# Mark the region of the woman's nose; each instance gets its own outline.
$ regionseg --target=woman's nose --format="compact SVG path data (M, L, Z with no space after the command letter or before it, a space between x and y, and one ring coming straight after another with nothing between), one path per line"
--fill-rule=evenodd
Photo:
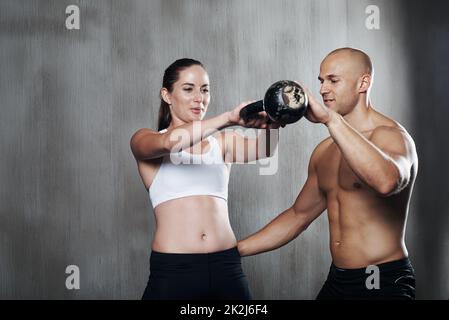
M196 92L195 96L194 97L194 101L197 102L202 102L203 100L203 96L201 92Z

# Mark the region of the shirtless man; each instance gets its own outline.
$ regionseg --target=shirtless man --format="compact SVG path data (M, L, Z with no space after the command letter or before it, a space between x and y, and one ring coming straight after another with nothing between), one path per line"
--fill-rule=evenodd
M418 167L418 162L414 141L402 126L395 121L374 110L369 97L374 74L370 57L361 51L351 48L340 48L329 53L321 63L319 79L321 83L320 93L325 106L316 101L309 92L309 106L306 117L310 121L323 124L328 128L330 136L317 145L310 158L307 179L294 204L259 231L238 243L238 249L242 257L252 255L281 247L297 237L302 232L326 209L328 214L332 262L327 280L316 299L368 299L372 298L391 299L415 299L415 281L413 268L409 260L404 238L409 203ZM377 265L380 284L374 287L367 285L367 266Z

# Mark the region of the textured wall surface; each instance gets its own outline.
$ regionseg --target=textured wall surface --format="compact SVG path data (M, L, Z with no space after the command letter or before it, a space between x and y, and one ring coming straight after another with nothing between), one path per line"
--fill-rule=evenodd
M431 5L420 2L414 2L403 10L407 10L406 23L407 27L406 38L407 58L414 63L410 65L410 95L412 104L407 107L413 110L411 114L413 121L411 125L414 129L416 142L420 159L420 171L416 186L415 197L411 207L412 213L409 220L408 240L410 252L415 264L415 269L417 273L418 297L429 299L449 299L449 204L448 200L449 162L449 129L448 122L449 118L448 85L445 77L449 72L449 65L447 61L449 54L449 21L447 17L449 10L449 2L435 1ZM420 26L425 23L425 27Z
M152 210L129 147L129 139L136 130L143 127L155 128L159 104L158 95L164 69L177 58L192 57L203 62L210 74L212 99L208 116L217 115L246 100L261 98L270 84L281 79L300 79L318 96L319 64L326 53L338 47L349 46L359 47L371 55L377 71L371 99L377 109L401 122L416 139L421 164L407 230L407 244L417 273L419 298L448 299L449 208L446 191L448 152L447 58L449 26L443 14L449 7L444 1L434 1L426 8L423 3L409 5L407 1L366 0L265 0L105 1L49 1L3 0L0 4L0 255L0 299L140 299L148 277L150 245L154 229ZM293 203L306 178L308 159L315 145L328 134L325 127L312 124L305 120L281 130L277 173L273 175L259 175L261 165L234 165L231 172L229 202L231 223L239 239L256 231ZM242 259L255 299L313 299L326 277L330 262L327 216L323 214L300 237L278 250ZM71 4L80 6L81 30L67 30L65 8ZM67 290L65 268L73 264L80 268L81 290ZM365 8L372 3L380 8L380 30L367 30Z

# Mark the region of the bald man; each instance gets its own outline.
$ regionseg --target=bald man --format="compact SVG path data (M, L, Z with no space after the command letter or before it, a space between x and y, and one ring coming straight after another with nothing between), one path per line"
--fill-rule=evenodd
M262 229L238 243L238 250L242 256L254 255L281 247L297 237L327 208L330 237L330 250L332 261L328 277L316 299L415 299L415 282L414 271L409 259L404 239L409 203L418 167L418 161L414 141L400 124L375 110L370 101L370 91L374 74L371 59L362 51L351 48L340 48L329 53L321 63L319 78L321 85L320 91L324 106L309 93L309 106L306 117L309 121L327 126L330 136L318 144L310 158L307 180L292 206L280 214Z

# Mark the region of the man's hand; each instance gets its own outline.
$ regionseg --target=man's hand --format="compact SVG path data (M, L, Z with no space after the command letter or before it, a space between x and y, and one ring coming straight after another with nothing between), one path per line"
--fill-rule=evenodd
M338 115L336 112L319 103L311 93L309 89L299 82L295 81L304 89L308 97L308 106L307 110L305 114L306 119L314 123L322 123L326 125L334 116Z
M321 104L309 93L307 93L308 95L309 106L306 112L305 117L310 121L316 123L321 123L326 124L331 118L331 114L332 110L330 110Z
M306 112L305 117L310 121L316 123L320 123L327 124L335 113L336 112L330 109L318 102L308 89L303 87L306 92L308 96L308 100L309 106Z

